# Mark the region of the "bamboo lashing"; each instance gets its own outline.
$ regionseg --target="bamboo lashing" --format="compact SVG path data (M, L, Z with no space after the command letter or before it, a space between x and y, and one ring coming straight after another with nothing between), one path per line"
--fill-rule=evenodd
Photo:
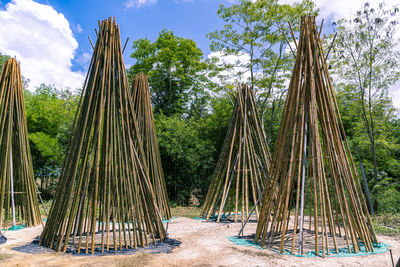
M55 250L64 252L70 250L80 253L91 253L141 247L163 241L166 236L160 212L157 205L156 196L148 176L148 170L144 160L144 153L128 82L122 54L119 28L113 17L100 22L93 54L81 96L74 124L74 129L63 166L54 202L51 208L48 220L40 239L40 244Z
M266 182L271 160L266 140L266 136L257 110L253 92L248 85L244 84L238 87L233 111L224 142L211 182L202 210L202 216L208 220L211 216L217 216L218 223L225 212L233 212L234 216L234 221L237 222L239 215L242 224L249 214L249 207L255 206L255 210L256 218L258 218L259 208L257 201L261 196Z
M10 58L4 64L0 76L0 229L10 226L10 221L14 225L18 223L24 224L29 227L38 225L42 222L38 205L36 185L35 184L29 142L24 102L23 89L19 64L14 58Z
M359 241L364 243L366 251L373 251L373 242L377 242L373 224L368 211L343 127L322 46L314 17L302 17L295 65L292 74L283 115L275 145L274 157L271 166L270 178L267 183L255 237L255 241L263 246L267 243L270 247L276 246L281 253L285 250L294 253L304 254L304 236L313 237L307 242L312 244L316 255L325 256L332 253L338 253L340 241L351 253L358 253L360 249ZM306 209L309 213L308 228L305 213ZM290 216L290 209L296 210L294 216ZM308 203L308 209L304 206Z
M166 220L170 219L171 215L166 186L157 139L152 109L148 80L146 74L141 73L136 76L131 87L132 99L135 110L136 118L140 132L139 136L143 145L146 163L149 172L148 175L151 181L153 188L156 193L157 204L160 210L162 217Z

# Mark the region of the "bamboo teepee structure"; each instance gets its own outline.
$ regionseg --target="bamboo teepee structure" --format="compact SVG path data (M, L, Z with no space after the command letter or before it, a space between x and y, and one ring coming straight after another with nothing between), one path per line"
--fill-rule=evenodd
M258 203L262 196L270 166L270 155L267 144L266 138L256 106L253 92L248 85L244 84L238 87L233 112L224 142L213 176L202 210L202 216L208 220L211 216L217 216L217 222L219 222L223 214L229 212L234 212L234 220L236 223L240 215L242 223L248 215L251 208L255 205L255 212L257 219L259 214Z
M276 143L270 175L266 188L256 232L255 240L263 246L267 243L281 252L286 251L303 254L306 249L314 250L315 254L324 256L333 253L338 253L339 246L347 246L349 253L359 253L361 241L366 251L373 251L373 242L377 242L373 226L359 182L339 112L320 38L315 21L315 17L303 17L301 21L300 37L298 42L296 59L290 83L283 115ZM289 214L293 208L295 214Z
M146 163L149 172L148 175L151 181L153 188L156 193L157 204L160 210L162 217L167 220L171 219L171 215L166 186L162 166L154 123L148 80L146 75L142 73L137 75L132 83L131 91L133 104L135 109L136 119L140 133L139 136L143 145L145 155Z
M98 251L143 247L152 242L162 241L166 236L156 201L156 197L147 174L147 166L140 160L144 155L129 87L122 55L119 28L113 17L100 22L93 54L82 93L72 136L63 167L54 202L39 243L55 250L65 252L68 248L74 251L88 253Z
M22 81L21 82L20 66L16 59L10 58L4 64L0 76L0 228L10 225L10 221L15 226L17 222L25 224L27 226L36 226L42 222L39 210L30 151L25 112Z

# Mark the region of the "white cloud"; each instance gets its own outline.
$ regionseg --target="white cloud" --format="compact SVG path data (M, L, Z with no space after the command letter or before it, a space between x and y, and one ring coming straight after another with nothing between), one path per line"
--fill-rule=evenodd
M77 58L77 61L80 65L88 67L88 63L89 64L92 57L92 55L86 52L84 53Z
M124 5L127 9L132 8L138 8L146 6L155 4L158 1L156 0L129 0L125 2L124 1Z
M80 24L77 24L77 25L76 29L77 27L77 32L80 33L83 31L83 30Z
M392 98L393 104L394 106L400 109L400 84L399 82L394 85L394 86L389 89L389 94Z
M319 18L323 18L332 20L336 20L342 18L349 18L353 17L358 10L364 6L365 0L333 0L314 0L316 7L320 9ZM392 98L395 107L400 108L400 81L393 86L389 89L389 93ZM400 0L380 0L376 1L369 1L372 6L376 5L383 2L389 7L400 7ZM290 4L301 2L300 0L278 0L281 4L285 3Z
M213 52L208 55L208 59L212 59L217 60L216 65L219 67L228 66L232 66L228 70L224 70L219 73L218 77L212 78L213 82L222 86L225 85L235 85L239 83L247 82L250 77L250 72L246 66L250 61L250 56L245 53L240 53L236 55L224 55L223 51L216 51L218 52Z
M348 18L354 15L356 11L360 9L367 0L333 0L335 1L329 0L315 0L313 1L318 9L320 10L319 17L327 19L329 17L335 20L341 18ZM383 2L390 6L397 6L400 4L400 0L373 0L368 2L375 4ZM279 3L292 4L302 2L299 0L279 0Z
M74 57L78 44L74 38L68 22L63 14L59 13L50 6L37 3L31 0L13 0L6 5L5 10L0 10L0 53L16 57L21 63L21 69L22 75L30 80L30 90L42 83L54 85L58 88L69 88L74 89L82 87L84 79L84 74L79 72L74 72L70 69L72 65L71 61Z
M237 0L224 0L227 2L234 4L237 4L241 1ZM257 1L258 0L251 0L252 3L253 1L253 3Z

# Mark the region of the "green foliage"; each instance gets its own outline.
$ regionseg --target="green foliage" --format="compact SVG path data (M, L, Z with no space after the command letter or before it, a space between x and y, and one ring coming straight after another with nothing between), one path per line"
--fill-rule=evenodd
M210 112L202 118L193 118L182 119L177 116L168 117L162 114L155 117L155 123L162 162L167 185L167 190L172 204L187 205L192 197L197 198L201 204L207 192L211 177L223 143L230 118L232 110L232 105L228 98L221 97L212 99Z
M291 5L280 5L277 0L263 0L255 1L243 0L238 3L227 7L221 4L216 14L225 22L223 29L212 32L207 35L211 41L210 50L221 52L225 55L249 55L249 62L236 62L232 64L223 64L223 69L231 69L238 66L242 71L231 73L236 76L240 76L245 72L250 72L249 81L253 89L256 86L259 90L265 90L276 86L280 88L287 77L288 72L294 59L289 55L285 55L286 39L291 39L288 27L288 21L292 23L295 31L298 30L299 23L301 15L313 13L314 4L309 1L305 1Z
M215 151L211 141L204 138L202 134L201 127L196 121L185 121L176 116L170 117L160 114L155 119L156 130L165 177L167 185L167 189L171 202L183 205L187 205L190 197L194 195L198 198L202 198L202 194L206 189L210 180L209 177L214 167L214 159L213 155Z
M35 175L46 175L52 173L56 173L61 166L64 158L65 152L71 132L72 125L76 111L77 103L77 96L68 91L60 91L50 86L42 85L34 92L24 91L26 113L30 143Z
M356 14L356 16L350 20L343 19L338 21L336 26L337 36L333 53L333 58L335 65L336 72L343 80L343 84L349 86L354 86L354 90L360 95L361 100L365 101L372 100L378 100L384 94L386 89L400 78L400 54L397 48L399 39L396 36L398 22L396 18L398 12L398 8L386 7L383 3L376 7L374 7L367 2Z
M203 136L211 141L216 151L215 157L215 164L221 150L232 114L233 110L233 106L231 101L228 96L222 96L220 97L211 99L211 112L201 120L201 125Z
M352 151L356 152L356 145L358 146L360 155L366 170L366 174L368 182L375 208L378 213L391 212L397 212L392 208L397 206L397 197L394 191L400 192L400 139L397 133L400 129L399 120L388 96L382 97L380 106L375 106L374 113L376 134L375 135L377 167L379 167L376 179L374 173L374 160L371 151L370 140L366 131L364 121L360 116L361 112L360 102L354 100L356 97L353 91L348 88L337 88L337 95L341 116L350 145ZM357 155L355 156L356 163L358 167Z
M169 197L172 203L187 205L192 198L202 200L208 188L209 183L224 137L232 106L228 98L222 97L215 97L210 99L209 89L212 85L206 72L210 70L210 64L202 59L203 53L192 40L176 36L172 31L162 30L155 42L145 39L139 39L134 42L131 56L136 61L129 71L130 79L139 72L143 72L148 76L155 119L155 124Z
M360 149L360 155L366 170L369 187L378 213L385 212L396 213L399 199L400 181L400 152L399 123L398 114L394 107L388 94L388 90L400 77L400 54L398 50L398 41L395 36L398 23L395 18L399 9L387 7L382 3L375 8L366 2L353 19L349 20L339 20L337 24L337 36L331 59L333 70L337 77L335 85L344 126L354 152L356 144Z
M292 39L288 23L290 22L296 35L298 31L300 19L302 15L318 13L314 10L314 3L307 0L292 5L280 4L278 0L260 0L256 1L242 0L237 3L228 7L221 5L216 13L225 23L222 29L216 30L207 35L211 42L210 49L224 56L234 55L244 59L233 62L225 62L213 57L210 62L215 66L215 73L211 73L218 81L224 90L232 91L238 82L248 82L256 92L256 100L259 105L260 112L266 123L265 127L269 144L275 140L286 92L285 82L289 79L294 60L292 53L288 53L287 41ZM295 49L292 43L291 49Z
M172 216L184 217L193 218L198 217L201 211L202 210L198 207L192 207L178 206L176 207L172 207L171 210Z
M372 188L376 193L376 197L378 205L378 209L380 213L385 214L400 214L400 185L394 183L393 179L385 177L381 180Z
M162 113L167 116L178 114L179 115L199 116L205 112L204 105L207 100L207 95L204 91L207 80L204 74L208 66L206 62L202 61L203 54L194 41L186 38L176 36L172 31L164 30L160 32L156 41L152 42L148 39L141 39L134 41L131 57L135 60L135 64L129 69L129 76L131 80L137 73L142 72L148 76L151 90L152 103L154 107L154 114Z
M400 234L400 214L382 214L384 215L379 215L374 218L375 220L375 229L378 234L382 234L392 236L399 236Z
M0 73L2 68L2 67L4 63L9 57L10 56L4 55L0 53Z

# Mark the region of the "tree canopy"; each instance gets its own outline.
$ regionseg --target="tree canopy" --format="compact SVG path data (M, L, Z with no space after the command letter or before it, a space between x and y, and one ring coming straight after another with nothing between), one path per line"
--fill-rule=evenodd
M203 54L194 41L186 38L176 36L172 31L163 29L159 34L157 40L153 42L145 38L134 41L131 57L135 60L135 64L129 69L129 75L131 79L136 73L143 72L148 76L152 95L152 102L155 114L162 113L168 116L176 114L183 115L192 115L201 113L206 96L204 92L206 80L203 75L208 65L202 60Z

